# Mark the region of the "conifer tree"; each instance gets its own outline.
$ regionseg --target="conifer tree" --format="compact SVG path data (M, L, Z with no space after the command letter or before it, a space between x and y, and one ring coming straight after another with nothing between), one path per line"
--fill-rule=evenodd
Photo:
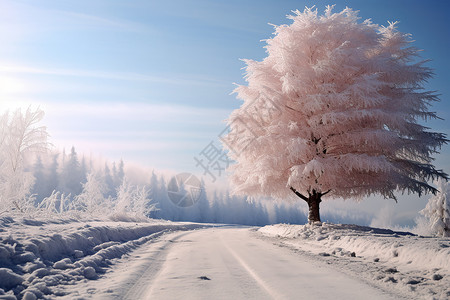
M48 170L47 186L47 190L46 195L49 196L53 193L57 191L59 186L58 159L59 154L57 153L52 156L52 162Z
M35 199L36 203L39 203L46 197L50 195L47 195L47 177L45 173L44 166L42 162L41 156L38 155L34 164L33 169L34 182L33 187L31 192L35 195Z
M65 163L63 166L63 174L62 172L63 180L63 187L62 191L66 194L70 194L73 196L80 194L82 192L83 188L82 184L83 180L83 176L81 173L81 169L80 164L77 153L74 146L72 146L71 151L69 155L68 160L64 159ZM65 155L63 152L63 159Z
M113 178L110 171L109 167L107 163L105 163L104 172L104 179L106 190L106 195L109 196L116 197L116 187L115 187Z

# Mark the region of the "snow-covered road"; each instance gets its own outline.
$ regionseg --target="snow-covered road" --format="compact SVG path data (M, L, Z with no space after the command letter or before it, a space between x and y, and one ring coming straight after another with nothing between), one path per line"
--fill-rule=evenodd
M286 247L281 247L270 239L262 236L250 228L235 227L231 226L204 229L166 234L155 240L143 245L128 257L122 259L107 273L99 279L77 286L79 295L85 297L90 295L96 299L394 299L394 297L355 278L351 278L317 260L312 260Z
M346 224L295 225L279 224L258 228L164 221L150 219L145 222L126 222L71 218L34 219L19 217L0 217L0 299L79 299L310 299L450 299L450 238L416 236L410 233Z

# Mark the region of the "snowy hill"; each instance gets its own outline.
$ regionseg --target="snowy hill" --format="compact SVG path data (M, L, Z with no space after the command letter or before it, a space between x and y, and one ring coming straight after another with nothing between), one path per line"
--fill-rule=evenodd
M258 231L262 234L272 238L281 246L289 247L301 253L325 262L348 274L361 278L368 283L393 292L399 292L407 298L412 299L448 299L450 295L450 238L436 238L419 236L406 232L397 232L390 230L352 225L339 225L322 223L322 226L312 225L295 225L279 224L262 227Z

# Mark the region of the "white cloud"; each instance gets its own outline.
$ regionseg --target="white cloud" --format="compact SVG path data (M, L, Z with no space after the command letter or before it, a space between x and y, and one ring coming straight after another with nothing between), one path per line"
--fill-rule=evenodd
M80 102L76 103L72 102L68 103L62 102L41 102L41 106L47 114L49 118L62 119L67 120L81 118L86 121L91 119L98 124L104 121L107 121L114 125L114 122L123 121L144 122L148 124L158 122L161 124L181 123L190 124L212 124L210 123L222 124L221 122L230 112L231 110L215 108L205 108L183 105L150 103L128 102L130 103L122 102L118 103L114 102ZM161 125L161 130L165 127Z
M163 83L177 85L217 85L221 86L228 85L228 83L219 80L204 76L195 74L174 74L171 76L152 75L133 72L116 72L92 70L70 69L47 67L44 68L40 67L30 66L5 62L0 62L0 73L19 74L49 75L60 76L93 78L119 80L126 81L135 81L159 83Z
M92 25L106 27L112 27L116 29L120 29L132 31L137 31L149 28L141 24L140 24L126 20L121 20L103 17L104 16L99 16L83 13L67 11L59 10L47 10L48 13L56 15L60 15L65 18L71 18L76 21L80 21L82 25Z
M73 146L84 151L88 151L98 153L116 152L117 153L128 153L147 152L151 153L155 151L164 151L176 149L182 147L185 149L195 149L198 145L193 142L184 142L180 143L177 139L167 141L153 140L150 139L146 140L138 140L124 141L116 139L109 140L107 139L100 140L92 139L86 139L82 140L78 139L73 139L69 137L59 139L53 146L58 149L65 148L69 148Z

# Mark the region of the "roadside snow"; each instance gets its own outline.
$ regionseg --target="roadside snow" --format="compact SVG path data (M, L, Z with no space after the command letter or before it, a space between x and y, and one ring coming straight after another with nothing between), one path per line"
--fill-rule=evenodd
M407 232L397 232L390 230L351 225L339 225L322 223L322 225L293 225L281 224L265 226L258 230L261 234L273 238L282 246L287 246L303 253L324 261L349 274L360 278L370 283L388 290L399 291L407 298L422 299L450 299L450 238L436 238L417 236Z
M207 226L203 224L185 223L175 223L167 221L153 220L138 223L132 222L116 222L95 220L84 222L74 219L68 219L44 220L21 218L1 217L0 222L0 299L25 299L48 298L65 295L65 286L77 284L77 282L95 279L112 265L114 259L118 259L127 254L139 246L161 235L172 231L185 230L190 230Z

